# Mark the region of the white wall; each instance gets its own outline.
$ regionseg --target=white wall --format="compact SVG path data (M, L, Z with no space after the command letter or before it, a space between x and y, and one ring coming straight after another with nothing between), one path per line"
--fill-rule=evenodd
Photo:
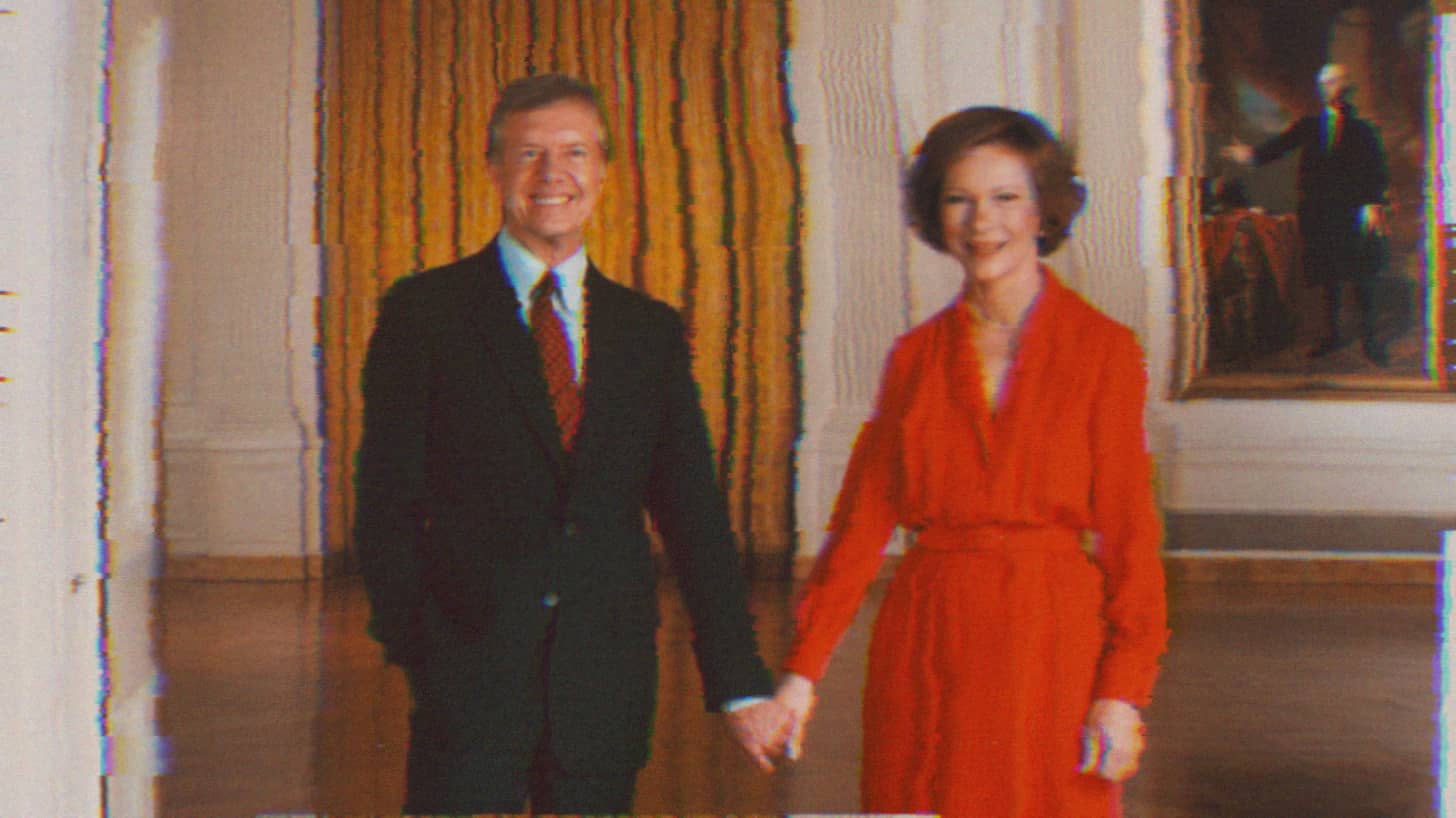
M1456 405L1417 402L1169 401L1174 338L1173 287L1163 194L1171 170L1165 0L1108 0L1094 5L1066 0L801 0L795 3L791 82L806 183L805 433L800 445L799 516L804 549L815 550L855 432L869 409L889 341L953 297L960 283L956 267L909 237L899 211L898 179L910 150L935 119L970 103L997 103L1034 110L1076 142L1092 198L1072 240L1051 262L1068 282L1138 331L1148 350L1153 381L1148 430L1160 462L1164 501L1169 510L1289 513L1448 514L1456 456ZM313 315L319 256L312 237L317 25L315 5L307 0L157 0L168 8L171 48L165 71L162 178L168 282L164 428L166 540L172 557L290 557L319 555L319 449Z
M103 173L106 179L107 342L104 362L107 510L103 525L109 569L104 615L107 630L109 771L105 798L109 814L142 816L154 813L156 776L163 772L164 755L156 731L156 698L161 681L149 637L153 614L153 586L160 564L161 542L158 531L160 376L168 263L162 248L161 183L157 173L159 131L163 114L163 70L170 41L163 0L114 0L111 4L111 59L107 91L108 131Z
M1034 111L1075 142L1091 198L1070 243L1049 261L1069 283L1138 333L1148 352L1151 381L1148 428L1159 463L1163 503L1168 510L1252 513L1451 515L1456 509L1456 403L1399 401L1170 400L1175 337L1174 288L1164 194L1173 163L1167 59L1167 4L1162 0L1108 0L1094 4L1059 0L854 0L802 0L795 4L792 86L797 138L803 147L807 206L804 433L798 506L802 554L816 553L854 433L869 409L883 354L894 336L953 297L960 281L954 267L908 238L899 213L898 175L915 143L938 117L969 104L1000 104Z
M1165 387L1151 405L1151 427L1162 459L1166 504L1170 509L1197 511L1339 514L1378 514L1451 516L1456 510L1456 403L1408 401L1293 401L1209 400L1181 402L1166 401L1166 385L1171 383L1175 325L1171 319L1175 297L1164 219L1163 179L1171 172L1171 141L1166 129L1168 102L1165 83L1146 81L1165 60L1166 34L1161 2L1142 0L1143 99L1138 114L1144 148L1140 243L1149 300L1145 318L1154 382Z
M169 0L170 49L164 76L166 95L159 169L163 183L164 248L169 262L164 394L165 520L168 557L254 558L318 556L321 552L318 409L315 309L319 286L319 249L313 237L319 23L316 4L307 0Z
M805 288L802 355L804 432L798 454L798 492L795 498L803 548L823 526L848 457L848 444L874 397L881 361L891 339L909 324L911 290L903 273L908 244L898 213L884 205L897 183L901 162L889 70L894 8L876 0L847 0L839 3L801 2L794 7L790 84L805 187Z
M955 296L961 284L959 267L911 237L900 210L900 179L914 148L936 119L970 104L1001 104L1035 111L1059 129L1075 130L1074 113L1063 106L1069 64L1045 58L1048 53L1068 52L1069 37L1057 3L1040 0L852 0L805 0L795 3L790 89L796 114L795 135L803 150L806 209L806 310L803 341L805 400L797 505L801 555L817 551L854 435L870 410L887 348L896 336L933 313ZM1089 244L1074 240L1051 261L1070 284L1084 284ZM1101 280L1102 290L1118 294L1116 286Z
M162 506L181 551L216 556L300 556L320 549L314 305L318 290L318 248L312 243L317 33L316 6L307 0L239 4L185 0L13 0L0 4L0 84L9 114L0 135L0 374L0 628L9 635L0 644L0 771L0 815L40 815L151 815L163 758L155 732L155 699L160 682L151 652L152 586L159 560L158 504L163 337L167 352L167 487Z
M0 663L0 815L97 815L101 802L102 748L99 721L103 694L100 631L102 551L98 534L102 493L99 478L101 294L101 102L105 7L99 0L8 0L0 17L0 97L6 101L5 126L0 129L0 287L0 359L0 498Z

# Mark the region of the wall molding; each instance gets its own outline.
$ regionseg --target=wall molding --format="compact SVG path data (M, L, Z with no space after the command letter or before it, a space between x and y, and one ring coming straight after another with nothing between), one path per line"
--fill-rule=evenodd
M1441 558L1432 554L1361 553L1337 554L1312 551L1278 553L1253 551L1178 551L1164 554L1164 563L1169 583L1268 583L1378 585L1436 585L1439 579Z
M286 556L296 553L319 553L316 537L310 538L308 496L302 491L303 475L317 459L316 454L302 450L296 438L292 446L245 447L214 440L194 449L169 449L167 468L162 484L164 502L163 531L168 555L254 556L267 554Z
M296 453L305 448L316 448L321 444L316 435L309 434L300 423L291 422L251 423L208 423L199 416L189 413L182 419L174 420L170 417L164 423L164 447L167 452L259 452L284 451Z
M1442 532L1456 529L1456 514L1449 511L1443 514L1273 513L1258 514L1179 510L1165 512L1168 552L1250 554L1304 554L1317 552L1332 555L1373 554L1439 554Z
M1161 474L1165 482L1163 500L1168 508L1177 510L1259 514L1370 514L1450 516L1452 483L1456 480L1456 448L1441 440L1422 444L1412 440L1331 438L1325 441L1301 440L1263 446L1238 441L1189 444L1182 441L1160 455Z
M165 558L161 577L165 581L310 581L334 578L354 573L355 566L347 553L316 554L253 556L169 555Z

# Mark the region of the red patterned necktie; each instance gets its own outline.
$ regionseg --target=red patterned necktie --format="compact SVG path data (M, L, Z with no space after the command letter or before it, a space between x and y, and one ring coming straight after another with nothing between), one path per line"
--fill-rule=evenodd
M547 383L564 448L571 451L581 414L579 389L575 377L570 344L565 329L552 304L553 296L560 288L555 271L547 270L533 290L530 314L531 331L539 350Z

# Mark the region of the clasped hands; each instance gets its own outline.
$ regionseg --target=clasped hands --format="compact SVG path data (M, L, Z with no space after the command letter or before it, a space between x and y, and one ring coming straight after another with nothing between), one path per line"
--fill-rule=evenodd
M784 757L793 760L797 759L801 750L803 730L813 704L813 685L805 678L789 673L781 682L773 698L757 702L724 714L729 731L737 743L764 772L774 771L773 758Z

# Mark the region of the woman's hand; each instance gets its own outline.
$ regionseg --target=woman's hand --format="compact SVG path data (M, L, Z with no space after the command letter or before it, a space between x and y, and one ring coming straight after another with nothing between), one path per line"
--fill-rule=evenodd
M1125 701L1113 699L1096 699L1089 710L1083 730L1083 756L1079 772L1095 774L1110 781L1119 782L1128 779L1137 771L1139 758L1144 746L1143 725L1138 709Z
M786 757L795 761L801 756L804 732L815 704L814 683L805 677L789 672L780 680L774 697L775 701L789 710L793 717L793 722L787 744Z
M795 718L783 705L772 699L764 699L737 708L725 714L728 729L733 738L751 759L765 772L774 772L773 758L785 754L785 747L789 739L789 732L793 729Z
M1368 235L1384 237L1389 237L1389 229L1384 209L1380 204L1366 204L1362 208L1359 215L1359 222L1362 229Z

